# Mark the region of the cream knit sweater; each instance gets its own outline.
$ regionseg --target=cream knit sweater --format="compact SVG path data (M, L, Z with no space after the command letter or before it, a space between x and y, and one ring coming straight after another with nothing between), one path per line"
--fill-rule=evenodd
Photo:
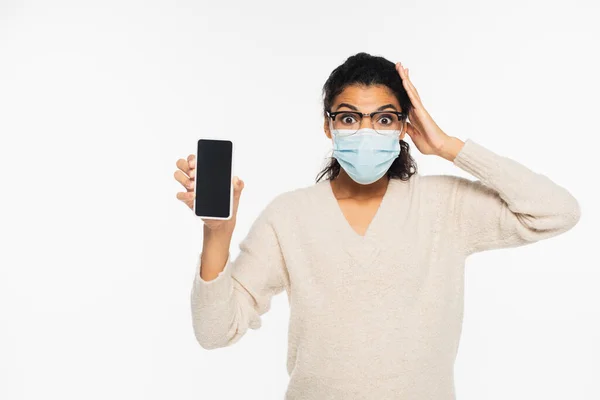
M425 399L446 400L455 399L453 367L460 339L463 311L464 258L475 252L523 245L558 235L572 228L581 217L578 201L564 188L513 160L499 155L468 138L453 163L480 180L476 181L449 175L414 175L407 181L391 179L380 206L365 235L359 236L345 219L327 180L279 195L263 210L240 245L240 254L214 280L204 281L200 276L198 259L191 297L193 328L198 342L205 350L228 346L239 340L249 328L260 328L262 314L269 310L271 298L286 289L290 308L287 367L290 378L285 400Z

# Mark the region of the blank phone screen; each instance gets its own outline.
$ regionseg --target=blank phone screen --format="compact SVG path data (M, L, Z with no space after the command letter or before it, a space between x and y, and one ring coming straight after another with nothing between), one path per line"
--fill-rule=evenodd
M195 215L200 216L223 218L228 218L230 211L230 205L232 170L232 142L227 140L199 139L197 148L196 169L195 186L196 184Z

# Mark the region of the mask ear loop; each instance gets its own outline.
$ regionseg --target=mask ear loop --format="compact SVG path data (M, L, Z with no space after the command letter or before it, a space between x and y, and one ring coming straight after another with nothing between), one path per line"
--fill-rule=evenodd
M332 137L332 141L335 136L336 136L337 132L338 131L333 128L332 119L328 117L329 121L329 125L330 133ZM325 159L329 159L333 158L333 145L327 152L325 156Z
M329 126L330 132L332 136L332 138L338 135L339 132L335 129L333 127L333 122L331 118L329 117L328 116L329 122Z

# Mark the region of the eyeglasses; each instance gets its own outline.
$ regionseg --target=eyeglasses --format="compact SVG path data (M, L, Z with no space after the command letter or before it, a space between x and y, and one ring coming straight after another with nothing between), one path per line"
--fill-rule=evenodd
M363 117L370 117L372 128L378 133L384 135L397 135L398 131L402 132L406 124L407 115L405 113L393 111L381 111L369 113L363 113L352 111L339 111L335 112L325 111L331 119L334 131L342 130L339 132L333 132L335 135L346 136L352 135L358 131L361 125Z

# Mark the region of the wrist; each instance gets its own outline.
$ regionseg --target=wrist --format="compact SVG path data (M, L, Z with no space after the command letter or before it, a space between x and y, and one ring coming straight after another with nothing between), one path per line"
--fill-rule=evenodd
M232 221L227 221L221 225L217 227L210 227L205 224L204 227L204 236L205 240L216 240L221 241L231 239L234 229L235 225Z
M456 137L448 136L438 150L437 155L449 161L453 162L456 157L464 145L463 141Z

